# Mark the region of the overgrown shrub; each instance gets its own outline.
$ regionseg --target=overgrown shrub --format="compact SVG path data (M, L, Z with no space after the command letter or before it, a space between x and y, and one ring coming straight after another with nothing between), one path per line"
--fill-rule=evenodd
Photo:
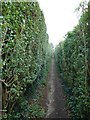
M31 87L32 84L36 81L42 70L42 69L46 69L47 65L50 60L52 53L52 49L48 41L48 35L46 32L46 26L44 17L43 13L40 9L38 2L2 2L2 17L3 15L2 24L2 39L1 43L2 47L1 51L2 63L1 68L2 74L2 78L0 79L4 80L3 85L3 109L6 110L5 114L10 117L7 119L15 118L15 114L18 119L21 115L24 116L23 109L24 111L26 110L26 106L28 106L28 103L26 103L24 98L27 91L27 87ZM27 111L26 116L27 114L29 114ZM19 109L15 109L19 107Z
M88 118L89 120L90 114L90 77L90 54L89 56L90 52L90 1L86 7L83 7L86 5L83 3L81 3L82 13L80 20L79 19L79 24L76 26L72 32L68 32L66 36L65 37L65 41L62 42L56 47L55 54L56 63L60 74L62 78L63 79L66 86L67 87L66 90L68 94L68 105L72 113L72 115L73 119L82 118Z

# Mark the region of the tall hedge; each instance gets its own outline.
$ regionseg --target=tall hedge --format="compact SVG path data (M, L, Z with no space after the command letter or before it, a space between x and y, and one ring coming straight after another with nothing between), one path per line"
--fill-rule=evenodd
M90 1L86 7L85 4L86 3L81 3L82 14L80 18L79 23L74 29L73 31L67 33L66 37L65 35L65 40L62 42L56 47L55 54L56 63L60 74L67 88L66 89L66 90L68 94L68 105L71 111L72 115L72 116L74 119L81 118L88 118L89 120L90 114L90 54L89 56L90 52Z
M44 17L43 13L40 9L38 2L2 2L2 18L3 16L2 23L2 51L1 49L2 64L1 69L2 67L2 78L0 79L4 80L3 85L3 110L6 110L6 116L10 115L12 120L13 119L12 114L16 109L15 113L17 118L18 116L18 119L20 115L25 117L25 119L26 119L29 113L18 114L21 112L19 111L25 112L25 111L22 105L20 106L22 99L24 99L26 93L28 89L26 88L29 87L30 88L32 84L36 81L38 77L41 73L43 69L46 69L48 64L50 60L52 49L48 41L48 35L46 32L46 26ZM22 107L17 109L18 108L16 106ZM11 118L6 118L9 119Z

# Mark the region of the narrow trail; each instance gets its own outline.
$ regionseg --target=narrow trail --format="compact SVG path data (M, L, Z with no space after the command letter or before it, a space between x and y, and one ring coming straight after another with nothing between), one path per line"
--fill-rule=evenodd
M67 109L66 111L65 102L65 98L64 93L62 88L62 84L60 82L60 78L59 80L56 70L56 68L55 63L53 58L50 70L48 77L47 86L47 91L46 95L47 93L46 97L47 96L46 100L47 98L46 102L47 110L46 118L69 118L68 113Z

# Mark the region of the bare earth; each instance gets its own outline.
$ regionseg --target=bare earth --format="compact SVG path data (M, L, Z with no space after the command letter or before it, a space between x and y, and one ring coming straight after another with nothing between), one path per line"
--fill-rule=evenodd
M59 79L56 71L56 67L54 61L54 60L53 58L50 70L48 77L47 83L46 98L47 96L46 100L46 104L47 110L46 118L69 118L68 111L65 106L65 98L64 93L62 88L62 84L60 83L60 79Z

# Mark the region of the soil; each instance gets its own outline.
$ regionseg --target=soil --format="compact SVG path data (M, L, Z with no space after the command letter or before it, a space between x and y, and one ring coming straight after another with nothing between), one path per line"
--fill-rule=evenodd
M50 69L47 80L47 84L45 89L44 100L46 108L46 114L45 118L70 118L69 116L69 112L65 105L66 101L66 99L63 89L63 84L62 86L61 81L57 74L55 63L53 58L52 60L52 63Z

